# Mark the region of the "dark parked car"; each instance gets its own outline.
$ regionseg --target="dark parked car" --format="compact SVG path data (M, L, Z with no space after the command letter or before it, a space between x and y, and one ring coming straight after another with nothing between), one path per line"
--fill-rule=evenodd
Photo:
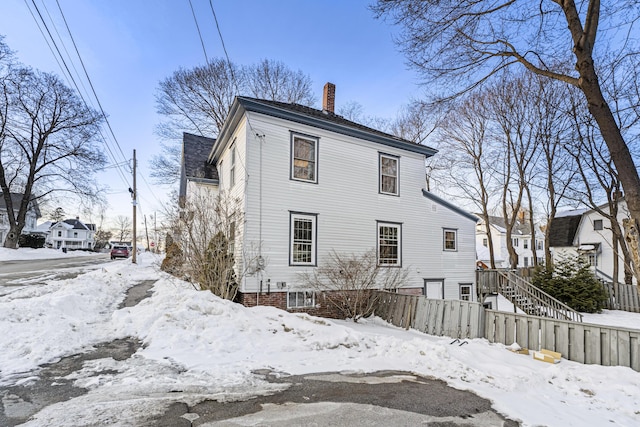
M112 260L116 258L128 258L130 254L130 249L126 246L113 246L111 250L110 255Z

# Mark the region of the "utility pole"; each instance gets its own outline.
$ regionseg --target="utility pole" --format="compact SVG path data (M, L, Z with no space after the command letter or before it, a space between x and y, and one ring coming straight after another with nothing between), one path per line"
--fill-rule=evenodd
M134 148L133 153L133 190L132 194L133 202L132 201L133 207L133 246L132 263L137 263L137 226L136 228L137 220L136 214L137 206L137 199L136 176L136 151Z
M142 217L144 217L145 233L146 237L147 245L146 251L150 251L150 246L148 229L147 224L146 214Z

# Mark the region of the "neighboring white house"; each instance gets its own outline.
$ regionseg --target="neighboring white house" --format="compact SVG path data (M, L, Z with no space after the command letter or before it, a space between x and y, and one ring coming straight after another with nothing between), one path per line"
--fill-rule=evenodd
M565 256L580 256L592 267L597 276L609 281L613 281L614 267L614 255L612 233L609 220L595 210L588 210L563 212L552 221L550 231L550 248L555 262ZM623 200L618 203L618 220L622 227L623 220L630 217L626 202ZM618 283L624 283L624 258L619 250L619 264ZM608 204L599 207L603 212L608 213L609 209Z
M50 224L49 231L45 243L49 246L55 249L65 248L68 249L93 249L95 242L95 224L85 224L77 217L74 219L70 219Z
M534 265L534 256L538 258L539 263L544 262L544 235L538 227L535 232L535 241L531 232L531 228L528 221L517 220L513 227L511 236L514 248L518 257L517 268L530 267ZM491 231L492 243L496 268L510 268L509 255L507 248L507 231L504 219L503 217L489 216L489 226ZM490 259L490 254L487 233L487 226L483 220L479 220L476 229L476 249L478 265L484 268L491 266Z
M41 216L38 204L34 199L33 201L29 203L26 215L24 227L21 234L29 234L37 231L37 219ZM2 192L0 192L0 246L2 246L6 237L9 232L10 228L7 207ZM15 193L11 193L11 197L15 215L18 216L18 208L22 200L23 194Z
M389 268L406 267L410 273L400 292L426 295L432 298L475 300L475 226L477 218L425 190L425 159L435 154L436 150L351 122L334 113L334 85L326 84L322 110L292 104L241 97L236 98L209 156L209 163L216 166L216 183L209 179L206 184L241 201L244 221L236 226L234 246L236 260L247 259L255 260L251 275L246 275L240 285L240 301L246 305L266 304L286 308L322 309L323 302L301 281L300 274L316 267L333 251L350 254L376 250L379 264Z

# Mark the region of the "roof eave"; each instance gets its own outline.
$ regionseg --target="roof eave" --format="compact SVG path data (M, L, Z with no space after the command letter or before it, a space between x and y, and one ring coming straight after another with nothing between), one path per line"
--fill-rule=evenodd
M276 106L266 105L244 97L236 98L245 110L275 117L319 128L392 147L406 150L424 155L428 158L437 153L437 150L427 146L407 142L370 133L366 131L335 123L280 108Z
M444 206L449 209L470 220L476 223L480 220L478 217L462 209L443 199L424 189L422 189L422 192L425 197L435 202Z

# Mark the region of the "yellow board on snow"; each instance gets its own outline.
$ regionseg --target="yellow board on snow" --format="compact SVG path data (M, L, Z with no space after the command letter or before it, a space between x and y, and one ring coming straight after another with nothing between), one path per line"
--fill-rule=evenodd
M551 351L549 350L543 349L540 351L534 351L533 355L533 359L545 362L554 364L560 362L561 353Z

